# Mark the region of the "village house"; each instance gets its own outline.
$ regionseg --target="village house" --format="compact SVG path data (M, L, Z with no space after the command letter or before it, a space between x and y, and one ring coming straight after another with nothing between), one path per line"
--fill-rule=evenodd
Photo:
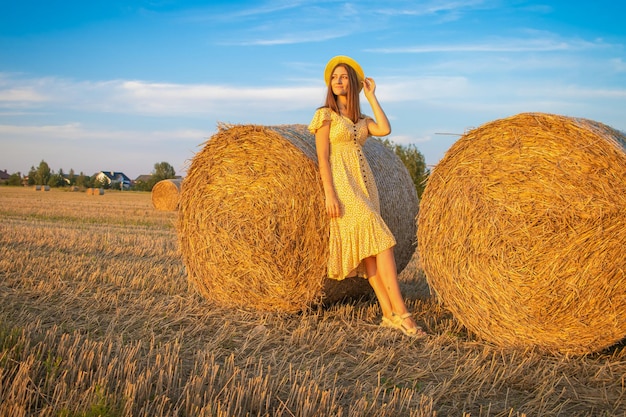
M103 184L108 185L112 189L129 189L132 184L131 179L121 172L107 171L101 171L93 175L94 180Z
M135 184L143 183L147 183L148 182L152 179L153 175L151 174L144 174L140 175L134 180Z
M0 170L0 184L7 183L11 176L7 171L6 169L4 170Z

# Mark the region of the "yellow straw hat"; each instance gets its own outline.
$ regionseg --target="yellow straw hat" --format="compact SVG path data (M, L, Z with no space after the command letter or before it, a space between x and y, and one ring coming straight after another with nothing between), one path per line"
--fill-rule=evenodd
M324 76L325 81L327 86L329 85L332 74L333 71L338 64L346 64L353 68L357 74L357 78L359 82L359 92L362 88L362 82L364 81L365 77L363 70L359 64L353 59L347 56L340 55L334 57L330 59L326 65Z

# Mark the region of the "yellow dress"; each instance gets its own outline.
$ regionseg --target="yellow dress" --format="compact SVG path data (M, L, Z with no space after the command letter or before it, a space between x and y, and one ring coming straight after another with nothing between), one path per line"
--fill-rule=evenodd
M368 138L367 118L362 118L355 124L348 118L340 115L327 108L321 108L316 111L308 129L314 134L325 121L330 121L330 167L335 190L341 206L341 217L330 219L328 277L339 280L356 275L366 277L366 271L362 260L392 247L396 244L396 240L381 216L378 192L372 171L361 148Z

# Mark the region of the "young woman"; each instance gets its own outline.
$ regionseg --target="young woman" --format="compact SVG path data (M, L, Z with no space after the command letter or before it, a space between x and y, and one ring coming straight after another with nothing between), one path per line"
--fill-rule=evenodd
M398 283L396 266L393 251L396 240L380 215L378 193L372 172L362 150L362 146L369 136L387 136L391 130L390 124L375 95L376 84L372 78L366 78L360 65L348 56L336 56L327 63L325 70L325 79L328 89L324 106L317 109L308 128L315 136L319 168L325 194L325 206L330 219L330 229L328 269L328 277L339 280L356 275L367 278L377 296L383 315L381 325L399 329L406 335L420 337L426 334L416 325L404 302ZM361 114L359 95L362 89L374 113L374 119Z

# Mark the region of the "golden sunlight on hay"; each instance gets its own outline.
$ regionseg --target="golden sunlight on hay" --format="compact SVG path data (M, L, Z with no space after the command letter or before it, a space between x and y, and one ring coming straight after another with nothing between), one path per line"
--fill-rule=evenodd
M575 354L598 351L617 342L626 336L626 226L626 139L622 133L594 121L546 114L529 113L491 122L467 133L454 144L432 172L421 201L417 236L421 262L429 283L440 299L462 324L484 339L501 346L532 347Z
M165 211L173 211L177 210L180 196L180 192L182 180L180 179L166 179L156 183L153 187L151 193L151 198L154 209Z
M178 230L180 245L190 282L206 297L222 305L268 311L297 312L321 301L332 302L345 297L371 294L367 280L355 278L332 282L325 278L328 234L327 218L324 211L323 191L318 171L314 137L303 125L263 126L242 125L221 128L193 158L180 196ZM379 188L382 214L397 239L396 259L400 271L406 266L415 251L415 218L418 206L417 196L408 172L396 155L377 140L368 140L363 150L371 165Z

